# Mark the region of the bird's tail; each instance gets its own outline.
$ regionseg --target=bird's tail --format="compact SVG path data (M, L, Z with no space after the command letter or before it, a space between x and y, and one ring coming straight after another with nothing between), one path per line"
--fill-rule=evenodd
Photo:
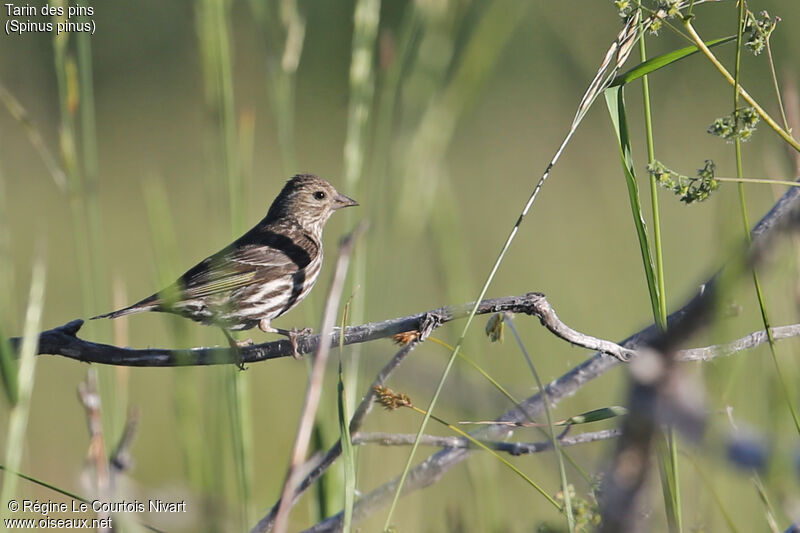
M91 317L91 320L103 318L115 319L116 318L127 315L141 312L157 310L159 307L159 303L156 294L132 305L112 312Z

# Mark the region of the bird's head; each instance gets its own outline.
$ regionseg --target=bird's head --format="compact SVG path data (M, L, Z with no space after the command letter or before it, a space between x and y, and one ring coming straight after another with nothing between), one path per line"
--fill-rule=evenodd
M321 230L325 223L335 210L345 207L359 205L356 201L338 192L330 183L316 176L308 174L301 174L293 177L288 181L270 208L267 218L271 220L287 217L294 218L301 226L310 230Z

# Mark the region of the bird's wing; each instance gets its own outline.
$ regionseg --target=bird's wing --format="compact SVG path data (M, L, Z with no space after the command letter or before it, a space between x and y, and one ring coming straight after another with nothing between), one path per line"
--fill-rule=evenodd
M244 249L225 250L203 261L182 276L178 282L182 292L182 296L188 299L203 297L233 290L252 284L258 279L271 279L290 274L297 269L297 265L285 254L279 250L272 248L263 249L258 250Z
M233 290L263 280L270 280L290 275L306 266L318 251L318 246L315 242L302 238L290 238L284 235L272 233L263 233L256 239L247 235L229 247L203 261L183 275L178 282L181 286L182 296L188 299L202 297ZM246 240L251 241L246 244L241 241Z

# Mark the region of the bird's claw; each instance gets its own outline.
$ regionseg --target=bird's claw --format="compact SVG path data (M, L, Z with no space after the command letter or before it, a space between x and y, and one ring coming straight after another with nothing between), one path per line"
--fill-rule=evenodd
M234 363L239 370L242 371L247 370L243 356L241 350L241 348L252 345L253 343L252 339L248 339L244 341L238 341L231 345L235 355L235 359Z
M304 337L309 335L313 332L312 328L307 327L299 331L296 327L288 331L288 338L291 344L293 350L292 355L296 360L300 360L302 357L298 350L298 345L297 341L298 337Z
M245 363L241 352L241 348L253 345L252 339L248 339L241 341L236 341L227 330L222 329L228 341L230 347L234 354L234 359L233 363L242 371L246 370Z

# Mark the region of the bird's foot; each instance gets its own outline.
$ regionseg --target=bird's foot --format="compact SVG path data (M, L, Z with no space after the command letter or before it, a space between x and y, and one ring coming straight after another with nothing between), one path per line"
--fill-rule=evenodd
M305 328L301 330L294 328L290 330L281 329L272 327L269 319L262 319L258 325L259 329L267 333L277 333L286 336L290 342L293 350L292 354L295 359L301 359L298 348L298 337L304 337L311 334L314 331L310 328Z
M286 336L291 344L292 348L292 356L299 361L302 357L298 349L298 338L310 335L314 331L310 328L304 328L300 330L296 328L292 328L291 330L276 329L276 332Z
M298 353L298 346L297 341L298 337L304 337L309 335L314 331L308 327L301 330L294 328L288 332L288 337L293 349L293 353L292 354L295 359L299 360L303 357Z
M253 340L248 338L248 339L243 340L239 341L235 341L236 346L241 348L243 347L247 347L255 345Z

